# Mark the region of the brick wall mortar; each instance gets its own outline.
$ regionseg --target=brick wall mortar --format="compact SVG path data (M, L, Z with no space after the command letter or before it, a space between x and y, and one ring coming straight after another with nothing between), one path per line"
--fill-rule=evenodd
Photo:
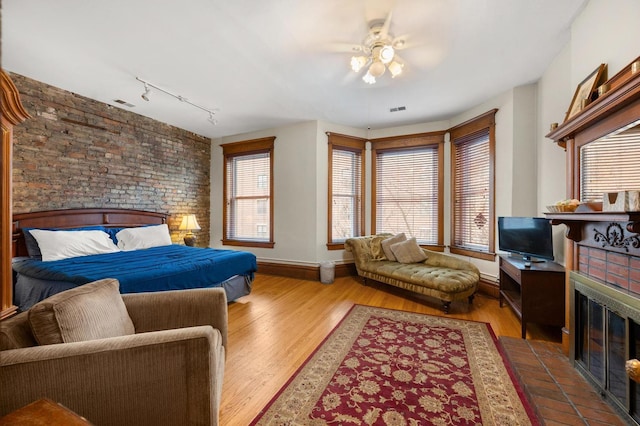
M12 73L11 77L20 92L22 103L32 117L14 129L13 178L13 212L18 213L55 209L100 207L140 209L168 213L173 242L181 242L183 234L176 231L183 214L194 213L203 230L197 232L199 246L209 246L210 174L210 139L131 112L118 108Z

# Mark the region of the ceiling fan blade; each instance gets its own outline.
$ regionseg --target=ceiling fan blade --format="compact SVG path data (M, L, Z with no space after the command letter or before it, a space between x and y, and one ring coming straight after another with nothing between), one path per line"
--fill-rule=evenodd
M361 44L355 43L332 42L328 43L324 43L321 47L323 51L329 52L358 54L364 50L364 48Z
M380 33L380 37L384 39L385 38L386 38L389 32L390 25L392 16L392 11L389 11L389 12L381 28Z

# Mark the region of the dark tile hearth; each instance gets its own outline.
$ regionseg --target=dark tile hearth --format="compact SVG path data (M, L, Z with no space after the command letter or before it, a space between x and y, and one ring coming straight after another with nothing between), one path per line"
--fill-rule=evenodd
M627 421L623 420L600 396L582 376L574 369L559 343L522 339L511 337L499 337L500 342L515 374L523 388L525 394L542 424L549 426L562 425L628 425Z

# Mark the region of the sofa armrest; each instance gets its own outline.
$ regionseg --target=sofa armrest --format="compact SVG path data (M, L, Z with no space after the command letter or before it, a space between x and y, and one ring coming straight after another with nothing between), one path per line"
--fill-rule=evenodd
M203 325L209 325L221 332L223 346L227 348L228 322L227 302L225 290L221 288L202 288L145 293L137 293L123 294L122 297L137 333Z
M435 266L444 267L452 269L462 270L474 272L480 277L479 269L472 263L454 256L425 249L422 250L427 254L427 258L424 263L430 266Z
M0 386L4 395L0 400L0 416L43 397L59 402L95 424L102 425L147 424L216 424L224 362L220 333L208 326L201 326L88 341L41 346L3 351L0 357Z

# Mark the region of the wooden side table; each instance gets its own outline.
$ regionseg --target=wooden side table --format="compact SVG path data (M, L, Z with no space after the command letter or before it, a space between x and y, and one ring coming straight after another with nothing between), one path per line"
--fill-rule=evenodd
M0 426L7 426L18 425L25 426L83 426L92 425L87 420L62 405L48 399L44 398L29 404L10 413L0 419Z

